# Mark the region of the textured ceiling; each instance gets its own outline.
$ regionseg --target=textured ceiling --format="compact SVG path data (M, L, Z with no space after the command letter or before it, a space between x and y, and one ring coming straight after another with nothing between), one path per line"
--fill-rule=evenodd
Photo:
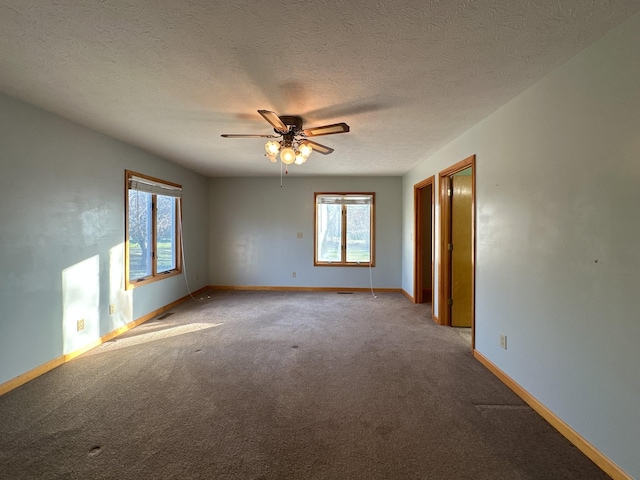
M314 153L304 166L291 166L292 175L401 175L515 96L524 89L640 9L640 1L604 1L512 0L483 1L387 0L216 0L0 0L0 91L16 97L167 158L208 176L279 175L280 169L265 158L262 139L221 139L220 133L272 133L272 129L255 111L268 108L282 115L301 114L307 127L343 121L351 125L351 133L316 138L336 151L327 157Z

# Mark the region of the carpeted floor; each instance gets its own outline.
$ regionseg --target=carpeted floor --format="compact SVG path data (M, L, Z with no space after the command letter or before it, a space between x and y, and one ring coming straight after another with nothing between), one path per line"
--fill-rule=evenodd
M186 302L167 313L23 386L0 397L0 479L330 479L600 479L609 478L473 358L468 341L449 328L434 325L428 306L412 304L399 294L353 294L286 292L213 292L210 299Z

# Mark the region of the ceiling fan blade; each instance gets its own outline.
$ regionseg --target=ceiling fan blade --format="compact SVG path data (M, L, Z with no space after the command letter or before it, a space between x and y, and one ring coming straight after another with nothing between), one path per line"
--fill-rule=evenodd
M302 130L305 136L309 137L325 135L333 134L346 133L350 131L350 127L345 123L340 123L311 128Z
M289 129L277 114L271 111L265 110L258 110L258 113L263 116L263 118L273 126L276 131L286 133Z
M308 145L315 151L326 156L334 151L334 149L317 143L309 140L304 140L306 141L302 142Z
M277 135L271 135L249 134L221 134L221 137L228 138L279 138L279 136Z

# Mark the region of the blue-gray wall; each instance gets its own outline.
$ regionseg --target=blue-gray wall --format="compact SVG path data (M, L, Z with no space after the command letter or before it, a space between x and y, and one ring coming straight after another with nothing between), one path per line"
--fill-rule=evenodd
M405 175L403 179L403 287L410 292L413 287L413 185L472 154L476 154L477 176L476 349L491 361L630 475L640 479L640 317L637 304L640 280L640 14L637 14ZM499 347L499 334L508 335L508 351Z
M194 290L207 284L208 249L205 225L209 215L207 179L166 161L7 96L0 96L0 272L0 384L58 357L76 350L125 324L186 295L187 291L184 276L176 276L129 291L124 290L123 262L124 248L124 169L130 169L182 184L184 191L184 238L190 287ZM85 330L77 332L76 321L85 319ZM109 304L117 306L114 315L109 314Z
M280 189L280 177L242 178L215 178L210 180L210 269L209 276L211 285L237 286L350 287L370 287L370 273L367 267L313 267L314 192L375 192L375 267L370 270L374 287L400 289L401 267L402 177L308 177L286 176ZM303 238L297 238L297 232L302 232ZM296 278L291 275L295 270Z

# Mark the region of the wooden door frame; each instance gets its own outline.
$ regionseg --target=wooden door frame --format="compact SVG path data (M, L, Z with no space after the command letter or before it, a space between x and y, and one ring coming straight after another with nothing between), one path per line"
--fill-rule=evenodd
M421 278L423 273L422 265L423 255L421 249L423 239L422 234L422 189L431 186L431 213L432 224L431 233L432 231L431 272L432 300L433 304L434 268L433 269L434 236L434 228L435 224L434 219L435 183L435 176L432 176L414 185L414 286L413 290L414 294L414 303L420 304L424 302Z
M450 176L472 166L472 207L471 226L472 244L471 248L472 276L471 280L472 290L472 348L475 347L475 266L476 240L476 158L474 154L438 173L439 174L440 196L440 241L439 276L438 288L439 292L438 313L438 324L451 326L451 312L447 301L451 293L450 276L451 272L449 268L451 256L447 246L451 241L451 232L449 227L451 223L451 211L448 199L448 189L451 188L450 181Z

